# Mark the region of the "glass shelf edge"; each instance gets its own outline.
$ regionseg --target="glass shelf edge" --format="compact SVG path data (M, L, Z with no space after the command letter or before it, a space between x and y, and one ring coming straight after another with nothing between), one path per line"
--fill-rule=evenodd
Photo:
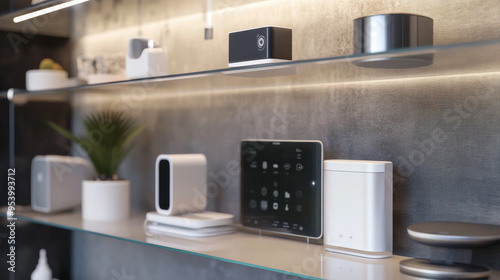
M170 247L148 242L143 242L139 240L135 240L130 238L116 236L108 234L82 229L74 228L70 226L52 223L20 215L17 215L13 217L26 222L39 224L51 227L74 231L78 231L115 239L142 245L155 247L177 252L184 253L192 255L216 260L254 268L267 271L298 277L305 279L323 279L324 275L322 273L321 277L316 277L309 275L301 274L288 271L259 265L216 256ZM412 258L397 255L393 255L394 265L398 266L394 268L399 271L399 261ZM7 218L5 207L1 208L0 217ZM491 268L491 274L496 276L500 275L500 271ZM300 241L285 240L291 242L298 242ZM146 213L134 213L137 215ZM381 260L379 259L368 259L371 260ZM268 238L267 236L263 236L263 238Z
M70 226L39 220L32 218L19 215L12 217L21 221L38 224L51 227L72 231L87 233L132 243L142 245L155 247L165 249L171 251L183 253L192 255L216 260L254 268L262 270L274 272L287 275L299 277L305 279L323 279L309 275L294 273L290 271L282 270L278 269L240 261L196 252L165 246L162 245L133 239L89 230L76 228ZM6 212L0 212L0 217L7 218ZM142 213L135 213L136 215Z
M216 69L193 72L143 78L118 81L105 83L91 84L69 87L37 91L29 91L22 89L17 89L16 95L24 95L41 96L67 94L79 91L90 90L98 90L113 86L121 86L134 85L142 83L162 82L166 82L185 79L191 79L215 75L228 75L243 71L264 71L270 69L282 67L289 67L319 63L346 62L351 62L360 59L374 58L386 56L407 56L421 54L431 54L442 53L447 51L458 50L463 48L487 46L500 45L500 40L492 40L490 41L481 41L461 43L446 45L427 46L412 48L399 49L386 52L367 54L354 54L341 56L309 59L299 60L261 65L244 66L240 67ZM2 91L0 98L5 98L6 94Z

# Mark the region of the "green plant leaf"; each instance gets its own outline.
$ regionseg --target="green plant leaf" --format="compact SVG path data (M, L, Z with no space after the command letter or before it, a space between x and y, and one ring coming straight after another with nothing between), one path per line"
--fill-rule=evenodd
M80 144L80 139L69 131L50 121L48 121L47 124L59 133L65 137L78 144Z
M109 179L113 178L122 162L131 150L134 145L129 143L146 127L143 125L135 127L133 121L125 116L122 112L104 111L105 112L96 113L88 116L83 119L83 124L84 130L82 136L78 137L74 135L70 132L52 123L48 124L61 134L81 146L88 155L94 166L95 171L98 177L102 179Z

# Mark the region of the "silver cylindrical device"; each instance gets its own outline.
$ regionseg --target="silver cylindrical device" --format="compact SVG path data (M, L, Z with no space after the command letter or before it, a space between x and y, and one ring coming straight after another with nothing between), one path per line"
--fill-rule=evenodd
M354 20L354 54L369 54L387 52L395 49L433 45L433 20L427 17L413 14L382 14L358 18ZM432 54L426 55L387 57L366 58L355 62L357 66L377 68L404 68L424 66L432 64Z

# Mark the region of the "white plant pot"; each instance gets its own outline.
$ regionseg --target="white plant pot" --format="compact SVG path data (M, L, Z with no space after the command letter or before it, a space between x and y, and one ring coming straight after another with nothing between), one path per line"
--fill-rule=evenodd
M110 181L104 181L84 180L82 183L82 215L84 220L101 221L118 221L128 219L130 214L130 182L126 180Z

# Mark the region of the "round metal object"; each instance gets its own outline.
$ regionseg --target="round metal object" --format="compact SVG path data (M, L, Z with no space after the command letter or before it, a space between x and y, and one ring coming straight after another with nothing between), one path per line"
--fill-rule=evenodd
M454 263L450 264L440 263L433 263L429 260L417 259L408 259L400 262L400 271L405 274L420 277L435 279L488 279L490 272L489 268L470 264Z
M492 245L499 241L500 241L500 226L479 224L458 222L427 222L411 225L407 229L408 233L410 237L420 243L432 246L440 247L461 248L468 248Z
M413 14L382 14L358 18L354 20L354 54L371 54L385 52L396 49L414 47L433 45L433 20L427 17ZM433 54L426 54L424 55L373 57L359 60L354 62L357 66L375 68L392 68L396 69L426 66L433 63Z

